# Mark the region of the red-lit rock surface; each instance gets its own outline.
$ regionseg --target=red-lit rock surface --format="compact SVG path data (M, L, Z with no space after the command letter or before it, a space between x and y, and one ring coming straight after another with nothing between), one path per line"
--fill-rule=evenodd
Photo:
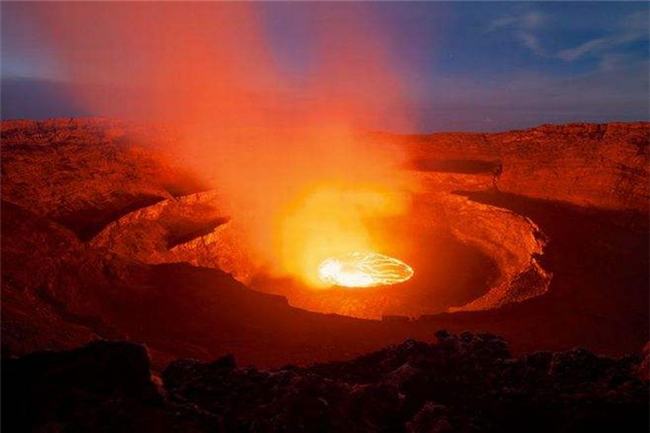
M91 240L91 245L106 248L123 256L151 263L187 262L194 265L224 270L240 281L250 285L256 277L257 270L247 256L236 227L226 221L227 207L215 192L193 194L177 199L170 199L128 214L107 226ZM446 233L462 244L474 249L492 261L499 272L498 277L492 279L484 295L469 299L465 304L452 304L452 310L474 310L494 308L507 303L520 301L545 292L551 275L540 267L535 257L543 252L544 238L538 227L528 219L510 211L475 202L461 196L445 193L420 195L421 205L407 217L418 222L407 236L421 236L427 233ZM388 314L416 316L436 311L429 304L415 301L407 296L411 283L400 286L399 291L392 288L352 292L348 290L314 291L289 280L255 283L254 288L287 296L292 305L314 311L336 313L365 318L378 318ZM423 260L419 270L429 265ZM435 282L425 280L420 283L430 285ZM186 240L182 241L182 233L187 233ZM420 293L427 288L415 287ZM521 278L526 278L526 284L521 284ZM171 238L180 240L171 243ZM428 278L425 271L422 278ZM187 227L197 227L193 231Z
M631 123L546 125L526 130L497 133L441 133L417 136L394 136L379 134L370 138L379 142L400 143L408 148L413 156L413 167L431 174L433 184L452 184L454 189L475 189L493 186L500 191L541 199L565 201L577 205L613 209L634 209L647 213L650 202L650 186L648 182L650 131L647 122ZM483 175L469 177L458 173Z
M147 342L157 367L180 355L209 360L230 351L243 361L270 366L350 357L408 337L428 339L435 328L487 330L507 336L515 350L564 349L580 344L607 354L637 350L648 338L648 123L550 126L498 134L437 134L425 137L363 136L377 142L403 145L413 154L408 168L424 183L414 211L431 231L441 233L486 259L474 268L481 278L452 285L464 275L457 270L447 275L451 294L465 289L464 299L451 297L443 304L427 304L422 287L398 297L388 289L363 298L333 293L331 301L297 296L289 283L253 286L289 296L292 304L326 312L338 304L345 307L335 312L378 318L382 313L418 315L451 307L482 311L424 315L420 320L374 321L312 313L291 307L284 299L250 290L217 267L248 283L254 273L228 220L228 204L166 158L157 147L174 136L166 131L104 120L67 120L2 122L2 319L3 346L19 355L36 349L72 347L99 336Z
M101 119L83 120L68 119L38 122L26 121L2 121L2 198L24 208L37 215L46 217L71 229L82 239L89 239L105 225L131 211L170 197L184 194L201 187L196 179L166 161L158 151L168 139L163 131L149 130L137 125Z

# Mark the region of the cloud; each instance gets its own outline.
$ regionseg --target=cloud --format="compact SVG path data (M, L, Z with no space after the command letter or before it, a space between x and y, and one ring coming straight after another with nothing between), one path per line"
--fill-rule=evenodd
M636 59L632 56L628 54L611 53L607 53L602 55L600 59L599 68L604 71L608 71L623 68L625 65L633 63Z
M506 31L512 32L513 37L523 46L540 57L554 58L569 62L588 57L598 58L603 68L609 68L612 62L618 61L622 58L616 50L630 43L648 39L649 33L648 28L649 18L647 10L642 10L626 16L612 27L607 34L598 36L574 46L558 50L554 52L545 48L542 42L545 38L544 34L552 31L553 22L557 25L558 18L536 11L530 11L517 15L510 15L499 17L491 21L487 27L485 32Z
M517 33L517 35L523 45L539 56L546 56L546 53L542 46L540 41L537 36L531 33L522 31L522 32Z
M490 23L485 31L490 32L506 28L510 28L531 30L539 27L545 20L545 15L537 11L529 11L523 14L506 16L497 18Z
M486 32L491 32L500 29L509 27L517 23L517 18L512 16L503 16L505 17L500 17L492 21L487 27Z
M586 56L597 56L602 58L609 51L629 43L648 38L648 15L646 11L641 11L630 15L620 22L615 31L608 35L592 39L582 43L574 47L562 50L557 53L557 57L563 60L570 62Z
M505 16L494 19L486 28L487 33L502 30L506 30L513 31L515 36L523 46L529 49L537 55L542 56L546 55L539 38L535 33L542 25L546 20L546 16L538 11L529 11L521 14Z
M546 16L540 12L536 11L531 11L527 13L522 17L522 23L524 27L530 29L534 29L539 27L546 21Z
M558 52L557 57L566 61L573 61L589 53L601 50L612 46L616 44L613 38L608 38L605 37L601 38L596 38L569 49L565 49Z

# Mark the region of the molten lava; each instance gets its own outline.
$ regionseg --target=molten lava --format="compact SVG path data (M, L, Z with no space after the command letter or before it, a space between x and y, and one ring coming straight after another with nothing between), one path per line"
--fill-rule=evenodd
M318 270L319 277L325 284L347 287L370 287L395 284L409 280L414 273L413 269L405 263L395 258L372 252L354 252L340 256L328 258L321 263Z

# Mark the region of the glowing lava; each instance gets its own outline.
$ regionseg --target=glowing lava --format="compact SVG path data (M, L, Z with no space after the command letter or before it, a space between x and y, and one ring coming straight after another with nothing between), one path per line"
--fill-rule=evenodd
M326 259L320 265L318 269L319 278L326 284L347 287L370 287L395 284L409 280L414 274L413 269L405 263L395 258L372 252L354 252L343 255Z

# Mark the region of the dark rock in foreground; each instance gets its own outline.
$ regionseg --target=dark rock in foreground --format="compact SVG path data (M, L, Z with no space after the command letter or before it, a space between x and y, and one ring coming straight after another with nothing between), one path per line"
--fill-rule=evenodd
M397 432L419 433L442 432L575 432L648 431L648 399L647 364L639 354L618 359L601 357L581 349L564 352L543 352L512 358L504 340L489 334L470 334L452 335L440 330L436 345L411 340L353 360L300 368L289 366L272 372L239 367L230 355L209 363L187 360L174 361L162 374L164 389L158 387L151 375L147 353L143 346L119 342L97 342L73 351L36 353L17 359L5 359L3 363L3 428L7 431L68 432L123 432L136 431L159 432Z
M131 343L97 341L78 349L62 352L38 352L16 359L2 359L2 431L13 432L120 432L139 431L166 432L179 431L169 407L152 379L148 354L144 346Z

